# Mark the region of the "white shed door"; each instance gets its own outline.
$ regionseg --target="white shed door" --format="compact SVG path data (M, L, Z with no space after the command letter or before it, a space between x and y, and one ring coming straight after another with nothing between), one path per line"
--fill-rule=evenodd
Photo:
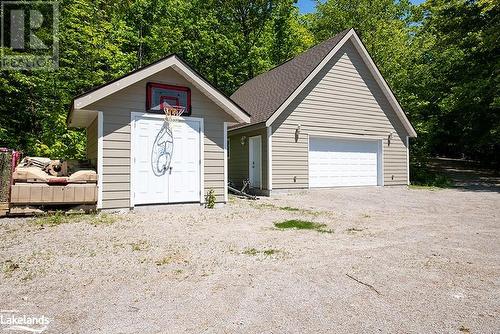
M311 137L309 141L309 183L310 187L360 186L377 185L379 177L380 155L379 141L349 140Z
M171 123L171 127L167 129L162 118L156 118L145 116L136 116L134 124L134 143L133 164L134 179L133 186L134 204L152 204L190 202L200 202L200 123L196 120L188 120Z

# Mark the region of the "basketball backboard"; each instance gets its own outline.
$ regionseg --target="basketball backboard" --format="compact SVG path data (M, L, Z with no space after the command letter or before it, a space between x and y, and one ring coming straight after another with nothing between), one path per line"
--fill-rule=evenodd
M147 83L147 89L146 110L152 112L163 112L166 107L174 107L179 106L185 108L183 115L188 116L191 114L191 90L187 87L178 86L156 83Z

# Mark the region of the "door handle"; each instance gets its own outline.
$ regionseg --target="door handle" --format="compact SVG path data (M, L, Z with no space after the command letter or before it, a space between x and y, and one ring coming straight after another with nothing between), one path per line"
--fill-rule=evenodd
M169 168L169 174L173 173L172 172L173 167L171 165Z

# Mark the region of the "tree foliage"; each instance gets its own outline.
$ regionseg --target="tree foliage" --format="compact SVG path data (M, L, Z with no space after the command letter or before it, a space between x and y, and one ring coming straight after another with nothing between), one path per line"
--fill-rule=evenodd
M419 137L412 145L413 156L444 155L470 158L499 165L500 135L499 104L499 8L497 0L429 0L419 6L412 5L409 0L317 0L317 12L301 15L293 0L136 0L119 1L99 0L61 0L60 5L60 68L53 71L0 71L0 145L22 150L27 154L57 157L83 157L85 149L84 132L66 129L66 115L73 97L87 90L172 53L177 53L224 92L230 94L247 80L289 59L313 45L347 28L355 28L417 130Z
M414 41L424 46L416 58L413 74L414 81L409 84L406 90L414 94L416 103L410 104L409 108L421 126L422 138L420 142L425 145L429 153L455 157L465 157L498 166L500 162L500 106L499 85L500 63L499 59L500 51L500 14L498 5L493 5L493 1L454 1L432 0L423 5L424 16L422 25Z
M60 4L60 68L51 72L35 71L0 71L0 92L2 99L0 106L0 145L24 151L26 154L68 158L83 158L85 150L85 136L82 130L67 130L66 125L66 116L73 97L93 87L106 82L172 53L177 53L218 87L229 94L251 77L302 51L312 43L311 35L297 22L299 15L293 1L287 0L191 0L132 0L119 2L106 0L62 0ZM287 38L274 39L276 31Z

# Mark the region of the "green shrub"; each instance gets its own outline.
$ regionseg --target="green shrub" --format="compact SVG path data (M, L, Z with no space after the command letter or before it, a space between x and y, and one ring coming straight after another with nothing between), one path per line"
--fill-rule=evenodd
M205 207L209 209L211 209L215 208L216 198L215 193L213 189L209 189L205 197Z
M410 165L410 176L411 184L414 185L433 187L446 188L452 186L453 184L452 180L448 177L433 170L421 163L414 163Z

